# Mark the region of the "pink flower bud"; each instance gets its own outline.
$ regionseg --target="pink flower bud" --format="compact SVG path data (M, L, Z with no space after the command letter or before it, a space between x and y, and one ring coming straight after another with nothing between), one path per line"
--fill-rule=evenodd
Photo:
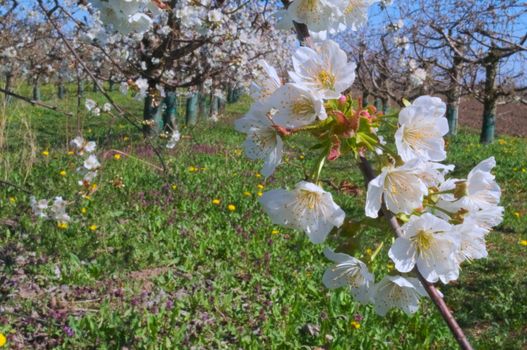
M347 100L347 97L345 95L341 95L343 96L340 96L338 100L339 104L345 104Z

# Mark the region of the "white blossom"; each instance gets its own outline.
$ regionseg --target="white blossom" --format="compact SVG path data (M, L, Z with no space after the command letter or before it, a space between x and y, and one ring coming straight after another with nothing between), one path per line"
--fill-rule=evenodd
M179 141L181 137L181 135L180 133L177 129L173 131L169 140L167 143L166 148L171 149L173 149Z
M291 79L296 83L310 90L317 96L324 99L335 99L340 97L341 93L352 85L355 78L355 74L356 64L348 62L346 53L341 49L337 43L331 40L327 40L316 44L314 48L302 47L298 48L293 56L293 61L294 71L289 72Z
M374 284L374 277L368 270L367 266L361 261L353 257L343 253L336 253L327 247L324 251L325 257L337 264L328 268L323 275L323 283L327 288L332 289L343 287L349 287L354 298L361 303L367 303L371 301L370 287Z
M98 169L101 165L97 159L97 157L96 156L92 154L84 161L83 166L86 169L90 171L92 171Z
M472 260L485 258L488 254L486 249L485 236L487 232L484 228L478 226L469 221L462 224L453 226L453 231L459 236L460 242L459 249L455 255L456 259L459 264L466 260L470 261Z
M257 101L264 101L268 97L274 93L282 84L281 80L278 75L275 68L267 63L264 59L257 62L259 66L263 71L263 74L257 75L256 81L252 82L250 92L253 99Z
M419 300L421 296L427 296L427 294L419 280L415 278L409 277L405 278L401 276L393 276L387 275L374 287L375 309L376 313L384 317L388 311L393 308L398 308L405 312L408 316L414 313L419 309Z
M63 200L63 198L59 196L54 198L54 201L50 209L51 213L53 219L60 222L69 222L71 218L70 217L66 212L66 210L67 202Z
M427 161L443 161L446 157L445 146L443 136L447 134L449 129L447 120L444 116L446 111L446 104L436 97L426 96L421 96L414 101L413 104L402 109L399 114L399 124L400 126L395 135L396 146L399 155L405 163L415 158Z
M313 183L300 181L292 191L277 189L266 192L260 199L260 202L271 219L273 223L304 231L308 236L312 243L322 243L333 227L340 227L343 223L345 216L344 212L333 200L332 195Z
M74 139L70 141L70 145L74 147L78 154L81 155L85 153L83 152L90 153L91 153L95 151L96 147L96 143L93 141L86 141L82 136L78 136L74 138Z
M278 134L268 116L271 111L263 103L255 103L247 115L235 122L235 126L236 130L248 134L244 145L245 153L251 160L260 159L264 160L264 167L261 173L267 177L273 174L276 167L281 163L283 148L283 142L281 138Z
M424 196L428 193L428 189L426 185L420 177L421 169L420 170L421 163L415 159L399 167L388 166L383 168L381 174L369 182L368 186L365 213L369 217L376 218L381 207L383 197L388 209L395 214L402 213L409 214L414 210L421 207Z
M401 227L402 232L402 236L397 238L389 251L388 255L393 261L397 270L401 272L410 272L416 265L418 270L427 281L434 283L440 279L445 284L452 280L458 279L459 273L459 266L455 257L460 245L460 237L452 231L452 226L447 222L429 213L426 213L421 216L411 216L408 222Z
M34 215L41 218L47 218L46 209L47 211L48 207L49 200L45 199L42 199L37 201L35 197L31 195L30 200L30 205L32 209Z

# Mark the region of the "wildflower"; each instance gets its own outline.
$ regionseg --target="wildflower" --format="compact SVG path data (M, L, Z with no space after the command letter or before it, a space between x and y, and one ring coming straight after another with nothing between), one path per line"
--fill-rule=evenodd
M426 292L420 282L416 278L386 275L374 288L374 294L375 310L377 314L384 316L391 308L399 308L404 311L407 315L411 315L417 311L419 306L419 300L421 296L427 296Z
M499 139L498 142L500 145L504 145L507 144L507 141L503 139Z
M114 154L113 158L116 160L120 160L121 158L121 154L117 153L115 154Z
M301 181L296 186L294 190L290 191L279 189L272 190L264 193L260 201L273 223L305 231L312 243L322 243L333 227L340 227L344 221L345 213L333 200L331 193L325 191L318 186L312 183Z
M101 165L97 159L95 155L92 154L85 160L83 164L84 168L90 171L98 169Z
M259 191L258 193L257 191L257 196L260 197L264 196L263 195L263 192Z
M322 99L338 99L341 93L352 85L355 78L355 74L356 64L348 62L346 53L341 49L337 43L331 40L325 40L316 45L314 49L306 47L302 47L298 48L293 56L293 61L294 71L289 72L291 79L297 84L304 87L309 90L315 95ZM296 0L293 5L297 3Z
M518 219L520 218L521 214L517 211L512 214Z
M47 150L45 150L41 152L42 156L47 157L49 156L49 151Z
M227 207L228 210L232 212L234 212L236 209L235 205L231 204L230 203Z
M262 176L260 173L256 173L255 176L257 178L261 178Z
M9 197L9 201L11 204L15 204L16 202L16 198L14 197Z
M443 138L448 132L448 124L447 120L444 116L446 111L446 104L436 97L422 96L414 101L412 105L402 109L399 115L399 128L395 134L395 138L397 150L403 161L407 162L415 158L421 159L425 161L443 161L446 157L446 152L444 148L445 143Z
M68 151L67 154L67 155L71 156L75 154L76 153L72 151Z
M177 185L176 184L172 184L171 186L172 190L177 190Z
M527 246L527 240L522 240L518 243L523 246Z
M87 208L83 207L82 209L81 207L81 214L86 215L87 211Z
M212 202L212 204L217 205L219 205L221 203L220 199L213 199Z
M328 268L323 275L323 282L326 287L330 289L340 288L345 286L350 288L351 293L356 300L362 303L367 303L371 300L370 287L374 282L374 277L368 270L367 266L361 261L353 257L343 253L337 253L327 248L324 251L325 257L337 264Z
M264 185L260 184L258 184L257 187L259 190L263 190L264 189Z
M359 329L361 326L362 325L358 322L354 320L355 321L351 321L350 326L351 324L351 327L355 329Z
M64 170L62 170L59 172L60 176L65 177L67 174L68 173Z
M6 336L2 333L0 333L0 347L2 347L6 345L7 341L7 340Z
M252 195L250 192L246 191L243 193L244 196L249 197Z
M96 231L98 227L97 225L93 224L88 227L90 231Z
M394 263L397 270L404 273L409 272L416 266L419 271L427 281L434 283L439 279L445 284L452 280L457 279L459 274L459 267L458 262L455 257L460 247L460 241L459 234L452 233L452 226L447 222L429 213L426 213L421 216L411 216L408 222L402 226L402 236L397 238L390 249L388 254Z
M193 166L189 166L188 169L189 172L194 172L198 171L198 168L197 168Z
M271 232L271 234L276 235L280 233L279 230L273 229Z
M57 222L57 226L59 229L64 230L68 228L68 223L66 222Z

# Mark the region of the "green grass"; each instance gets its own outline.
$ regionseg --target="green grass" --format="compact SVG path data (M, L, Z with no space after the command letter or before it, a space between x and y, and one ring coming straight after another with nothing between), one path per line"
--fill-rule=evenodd
M28 190L40 199L60 195L73 203L67 208L74 221L63 231L50 221L37 220L30 215L29 196L11 187L0 187L0 332L9 336L8 348L109 349L233 348L430 349L456 349L456 344L431 302L424 301L420 311L411 317L395 310L383 318L376 316L371 307L356 304L345 290L327 291L320 279L329 262L322 255L324 245L311 245L302 233L273 226L257 202L260 184L267 189L294 185L309 167L306 142L288 152L287 162L267 184L257 174L261 164L240 157L243 136L233 130L232 121L248 109L248 99L227 107L227 117L215 126L205 121L195 128L182 130L184 137L174 151L163 151L172 175L167 178L143 161L157 164L137 132L121 120L89 116L81 109L85 137L99 141L98 155L103 164L96 191L87 200L80 197L76 170L80 158L67 154L65 133L75 136L76 119L16 102L8 107L8 148L1 154L3 178ZM465 131L449 144L449 161L456 165L456 176L463 176L480 161L493 154L497 160L496 176L502 187L506 221L488 239L489 258L465 266L457 283L442 287L445 298L477 349L521 349L527 345L527 280L524 269L527 249L518 242L527 238L527 140L505 137L490 147L479 146L476 135ZM355 196L331 189L339 203L353 221L363 216L364 195L360 174L349 158L326 167L322 176L338 184L345 180L359 189ZM373 248L374 236L386 240L385 248L372 267L378 276L389 270L386 252L391 240L384 228L361 231L362 251ZM140 118L141 103L115 94L116 100ZM35 131L36 156L29 172L28 164L31 153L26 146L28 130ZM55 101L48 86L43 88L43 94L67 110L76 110L76 100ZM132 155L115 161L111 149L121 150ZM87 93L100 102L105 101L97 94ZM350 323L361 318L358 330ZM40 155L44 148L50 152L48 158ZM119 188L113 185L119 180L126 186ZM237 210L230 212L227 204L234 204ZM220 199L220 205L213 205L212 199ZM66 178L58 174L66 169Z

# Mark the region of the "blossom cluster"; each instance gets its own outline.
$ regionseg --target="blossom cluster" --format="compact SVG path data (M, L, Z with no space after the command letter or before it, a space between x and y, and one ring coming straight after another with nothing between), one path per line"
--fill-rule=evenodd
M346 93L353 83L355 75L355 64L348 61L346 54L334 40L317 41L312 47L299 47L293 55L293 70L289 72L290 83L282 81L273 67L262 61L261 66L266 75L253 83L251 91L255 101L248 113L235 123L237 130L247 135L244 147L248 158L264 160L262 174L267 177L272 175L281 162L286 140L293 134L309 133L319 140L316 149L322 149L310 180L300 181L292 190L276 189L263 193L260 202L273 223L305 232L311 242L316 244L324 242L332 230L343 225L346 213L335 203L331 194L323 189L319 176L326 161L333 161L346 153L352 153L359 159L371 153L381 165L379 175L369 182L364 213L371 218L378 218L380 210L390 213L402 224L401 231L389 249L388 255L401 275L386 275L377 283L367 264L352 256L326 249L325 256L336 264L324 273L323 282L328 288L347 287L358 302L374 304L378 314L384 315L392 308L399 308L409 314L418 310L419 298L428 295L419 279L414 277L417 271L428 283L440 282L445 283L458 279L462 262L486 257L485 236L502 221L503 209L499 204L501 192L491 171L496 164L493 157L483 161L470 171L466 179L448 178L455 165L441 163L447 158L444 137L448 132L448 124L445 117L446 105L437 97L421 96L398 113L395 135L387 137L394 140L392 145L386 143L378 132L380 125L390 125L391 120L371 106L363 107L361 101L353 101ZM295 11L306 2L295 0L287 11ZM321 6L330 5L330 0L316 2Z

